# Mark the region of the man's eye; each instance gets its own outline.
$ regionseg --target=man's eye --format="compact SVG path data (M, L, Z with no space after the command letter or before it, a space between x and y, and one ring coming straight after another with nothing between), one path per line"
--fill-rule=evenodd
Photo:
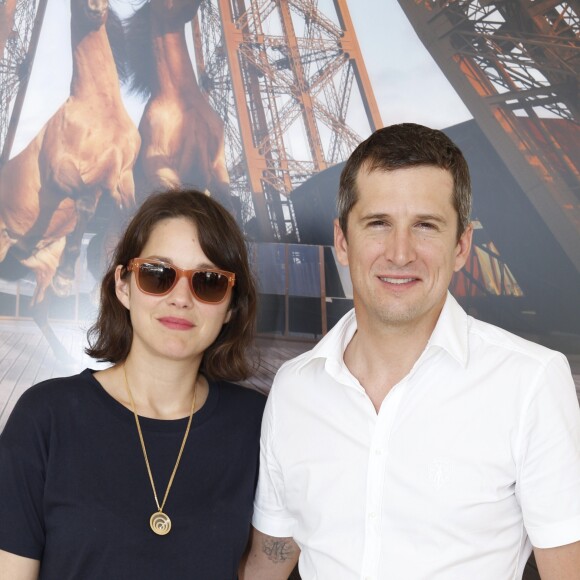
M428 222L420 222L417 226L423 229L436 230L437 228L435 224Z

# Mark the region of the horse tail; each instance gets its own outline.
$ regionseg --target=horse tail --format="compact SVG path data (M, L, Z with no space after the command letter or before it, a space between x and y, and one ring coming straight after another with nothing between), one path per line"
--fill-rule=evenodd
M154 68L154 61L153 46L151 40L151 7L150 0L148 0L129 17L125 20L125 24L128 76L128 85L131 93L141 96L145 100L150 97L152 85L155 81L153 74Z
M127 59L127 46L124 26L122 21L116 12L109 6L108 14L106 24L106 30L116 66L119 78L122 83L127 82L129 75L129 69Z

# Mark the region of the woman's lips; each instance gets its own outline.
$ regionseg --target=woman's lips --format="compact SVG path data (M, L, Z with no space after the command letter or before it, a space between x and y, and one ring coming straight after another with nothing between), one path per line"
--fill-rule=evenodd
M168 328L176 330L188 330L194 327L193 323L185 319L173 317L163 317L158 319L161 324Z

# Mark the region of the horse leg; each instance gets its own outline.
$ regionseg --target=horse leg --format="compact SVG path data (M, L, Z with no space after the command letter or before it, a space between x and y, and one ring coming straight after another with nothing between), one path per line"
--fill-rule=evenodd
M31 256L35 251L38 245L44 238L62 199L61 195L51 188L42 186L38 194L39 197L38 214L34 222L28 230L15 241L12 251L17 258L23 260Z
M48 315L50 304L54 296L49 287L45 293L43 300L35 302L31 310L32 318L40 330L47 341L55 357L61 362L67 364L71 364L74 360L67 351L56 335L49 323Z
M37 248L33 254L25 259L21 259L20 263L34 272L36 280L36 288L31 303L32 306L43 301L45 292L52 282L62 254L64 249L65 241L64 236L60 238L47 243L41 247Z
M11 236L9 231L2 219L0 217L0 262L3 262L8 252L13 245L17 243L18 239L17 237Z
M221 203L225 208L237 218L238 218L241 225L241 215L237 215L236 208L231 195L230 180L226 162L224 135L224 124L211 107L207 105L211 114L210 119L213 119L213 123L208 124L215 139L212 140L207 152L208 156L207 163L209 170L208 188L211 196Z
M65 241L64 237L45 246L30 257L21 261L22 265L34 271L36 280L36 288L30 304L32 318L46 339L53 353L58 360L66 363L73 361L64 347L60 342L50 325L48 320L49 308L54 295L50 288L50 283L53 278L63 250Z
M220 179L215 179L215 176L210 183L208 189L210 196L216 200L235 217L238 219L241 224L241 215L239 216L234 205L230 189L229 182L225 182Z
M77 220L75 227L71 233L67 235L64 249L55 275L52 281L52 286L55 294L61 297L70 295L75 275L75 268L76 262L80 254L82 239L88 224L95 212L100 193L90 195L83 195L76 200L75 205Z
M112 191L118 194L112 196L114 201L121 206L125 213L134 211L136 207L135 188L135 182L132 167L125 167L122 171L118 182L116 186Z

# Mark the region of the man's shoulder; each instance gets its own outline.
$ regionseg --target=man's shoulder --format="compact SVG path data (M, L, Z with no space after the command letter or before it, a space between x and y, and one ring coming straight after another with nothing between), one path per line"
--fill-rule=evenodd
M474 348L482 348L503 353L507 356L513 357L518 360L525 361L534 361L541 365L547 364L555 358L565 358L563 354L493 324L477 319L469 317L469 332L471 340L470 343Z
M317 345L307 351L293 358L286 361L281 365L276 374L275 382L280 383L288 379L293 380L299 376L307 375L311 372L310 363L319 357L317 355L317 349L318 345Z
M356 328L356 321L354 310L349 310L320 341L307 351L283 363L276 374L276 381L279 382L288 379L294 379L299 376L308 379L317 373L320 368L320 365L324 366L326 360L330 358L338 361L342 359L342 355L347 342L349 341Z

